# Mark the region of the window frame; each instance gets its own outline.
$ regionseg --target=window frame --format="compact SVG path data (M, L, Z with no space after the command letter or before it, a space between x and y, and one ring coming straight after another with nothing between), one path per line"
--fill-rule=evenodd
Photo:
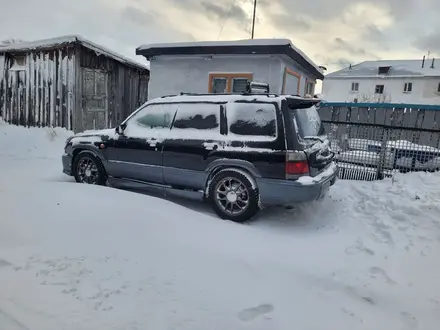
M279 114L279 107L277 102L272 102L249 100L237 100L239 101L228 102L223 104L225 116L225 134L228 140L237 141L266 142L272 142L277 141L280 133L279 130L279 123L280 119ZM256 141L255 138L259 135L242 135L234 133L230 131L230 120L228 114L230 110L227 108L232 104L262 104L273 105L275 112L275 136L262 136L267 139L259 139Z
M298 80L297 95L300 95L301 76L301 74L287 67L285 67L283 77L282 94L285 95L286 93L286 88L287 76L290 75L296 77Z
M356 81L354 81L352 82L351 83L350 93L351 92L355 93L360 91L359 90L360 83ZM353 89L354 86L357 86L357 89Z
M382 95L383 95L385 90L385 85L383 84L381 85L375 85L375 93L373 94ZM376 89L380 86L382 86L382 91L380 93L376 91L378 90Z
M233 77L231 81L231 93L241 93L239 92L234 92L234 88L235 80L242 79L244 80L245 78L247 82L251 81L253 81L248 78L242 77Z
M12 65L9 69L9 71L26 71L27 63L27 56L24 54L18 54L16 55L12 55L11 57L12 61ZM18 59L22 60L23 64L19 63Z
M405 82L404 84L404 88L403 92L406 93L411 93L412 91L412 84L413 86L412 82Z
M187 129L178 128L174 127L174 124L178 115L179 109L179 105L188 105L201 104L208 105L206 104L213 105L217 105L218 107L218 120L219 118L218 126L217 128L209 129L203 130L205 129L200 129L200 131L204 131L215 130L220 135L224 135L222 131L222 105L226 103L222 102L216 102L202 101L196 102L198 101L194 101L190 102L171 102L167 104L177 104L176 112L175 113L171 123L170 130L177 129L181 130L185 130ZM191 128L191 130L199 130L196 128Z
M154 102L156 103L145 104L142 106L136 111L131 114L125 121L119 125L124 127L123 128L125 133L125 131L127 127L127 124L131 121L135 120L137 121L136 117L144 110L155 106L162 106L171 104L175 104L177 102L166 102L168 103ZM176 109L173 115L172 116L169 127L165 127L160 127L160 130L164 130L165 132L167 128L169 132L170 131L173 124L176 113ZM159 130L159 127L143 127L146 129L150 131ZM165 112L164 114L164 120L165 118Z
M308 94L312 96L313 98L315 91L316 81L312 80L310 80L306 78L305 82L305 86L304 95L305 96ZM308 86L311 86L311 90L309 94L308 92Z
M208 78L208 93L213 94L213 82L214 78L222 78L226 79L226 89L227 93L232 93L233 79L236 78L240 78L247 79L250 81L254 80L253 79L253 73L244 73L237 72L239 73L233 73L222 72L218 73L209 73ZM223 94L221 93L214 93L217 94Z

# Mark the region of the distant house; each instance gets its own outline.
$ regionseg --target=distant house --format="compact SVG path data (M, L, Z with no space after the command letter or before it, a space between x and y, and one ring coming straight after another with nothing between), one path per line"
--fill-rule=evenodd
M323 84L322 92L326 100L332 102L377 102L417 104L440 104L440 62L438 66L435 59L424 59L422 60L394 60L368 61L360 63L326 75Z
M248 80L270 84L270 92L284 94L313 94L317 79L323 80L322 70L288 40L284 39L256 39L250 40L211 42L195 42L145 45L137 48L136 54L145 56L150 62L151 74L149 88L149 98L184 92L201 93L239 93L243 91Z
M0 117L11 123L28 126L60 126L76 131L107 128L121 121L147 99L149 72L147 67L117 54L78 36L67 36L51 39L19 43L0 46Z

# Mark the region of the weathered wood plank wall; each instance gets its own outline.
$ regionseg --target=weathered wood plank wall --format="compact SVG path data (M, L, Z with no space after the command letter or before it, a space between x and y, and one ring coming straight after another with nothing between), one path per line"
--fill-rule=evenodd
M31 52L23 54L5 54L4 71L3 77L0 76L0 115L6 121L13 124L27 126L58 126L73 129L72 120L74 105L73 95L75 76L74 66L75 60L75 53L72 47L45 51ZM26 63L24 67L13 67L14 55L26 56Z
M148 70L143 70L118 62L111 58L103 56L96 56L96 53L91 50L84 47L80 47L79 58L81 67L106 71L108 74L108 80L107 92L108 98L108 127L113 127L123 121L129 115L141 105L148 100L148 88L149 74ZM84 115L82 112L77 119L81 123Z
M113 127L118 124L142 104L148 100L148 90L149 72L117 61L80 45L70 44L61 48L42 51L32 51L0 55L0 116L6 121L13 124L27 126L56 126L63 127L76 132L84 130L82 103L82 68L87 68L105 70L108 74L108 101L107 127ZM12 67L15 55L26 56L26 66L18 68Z
M4 111L5 103L4 99L5 95L4 91L5 89L5 84L4 80L5 72L5 56L1 54L0 55L0 117L2 117L2 115L5 110Z
M375 103L322 103L319 109L319 113L322 121L327 125L333 124L337 127L335 139L348 134L350 138L356 138L374 140L380 140L384 130L389 130L391 134L388 138L390 140L404 140L423 145L439 148L440 144L440 105L423 105ZM329 132L332 127L326 127Z

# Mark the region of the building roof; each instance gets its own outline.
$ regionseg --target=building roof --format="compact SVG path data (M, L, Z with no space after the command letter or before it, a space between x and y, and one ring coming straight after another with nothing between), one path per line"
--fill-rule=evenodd
M45 50L64 47L69 44L79 44L93 51L98 55L104 55L117 61L130 66L143 70L149 70L149 66L130 59L119 54L104 47L94 43L80 36L74 35L68 35L48 39L36 40L37 41L15 43L3 46L0 45L0 53L11 52L22 52L38 50Z
M390 60L368 61L363 62L326 75L325 78L358 78L381 77L433 77L440 76L440 60L434 60L434 68L431 68L434 59L425 59L424 64L422 59L419 60ZM390 67L388 73L383 74L379 74L379 67Z
M166 43L143 45L136 49L136 54L145 56L148 59L155 56L166 55L217 55L240 54L275 54L286 55L300 64L303 68L307 70L319 79L324 79L323 70L315 64L310 58L292 44L290 40L286 39L249 39L247 40L225 41L218 41L171 43Z

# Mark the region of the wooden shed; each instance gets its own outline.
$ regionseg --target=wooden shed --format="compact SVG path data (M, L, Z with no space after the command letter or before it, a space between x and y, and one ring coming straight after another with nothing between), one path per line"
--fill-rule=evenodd
M75 132L112 127L121 121L148 99L149 68L115 53L78 36L66 36L51 39L0 46L0 116L9 123L26 126L55 126L64 127Z

